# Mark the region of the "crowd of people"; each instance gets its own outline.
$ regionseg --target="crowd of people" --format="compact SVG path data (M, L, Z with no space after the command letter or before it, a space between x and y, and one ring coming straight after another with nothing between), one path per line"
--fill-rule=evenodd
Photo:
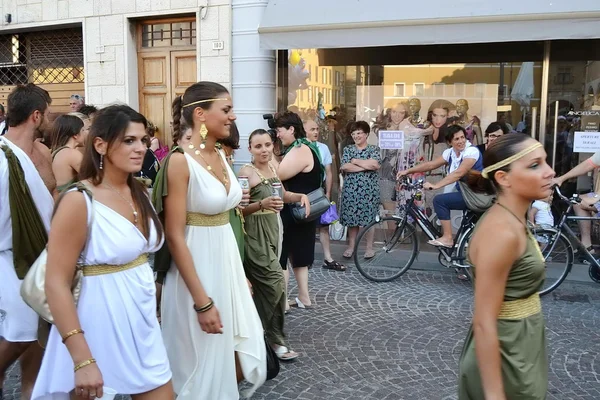
M8 97L8 129L0 139L0 222L6 232L0 236L0 338L0 389L9 366L20 359L23 399L97 399L108 389L140 399L238 399L238 384L244 380L251 386L244 395L249 396L267 380L267 353L271 351L283 362L298 358L285 334L285 316L291 306L301 309L314 308L309 289L309 270L315 262L315 235L319 232L325 253L323 267L344 272L345 266L332 258L326 221L312 217L310 195L320 191L332 201L332 153L318 143L318 124L289 110L274 116L272 131L257 129L250 134L247 145L253 159L235 174L232 168L234 153L240 146L231 94L222 85L198 81L173 101L173 147L166 150L147 118L127 105L111 105L101 109L84 104L81 96L71 98L73 111L48 122L52 100L46 91L32 84L17 86ZM533 201L550 197L554 175L541 144L524 134L507 134L501 123L492 123L485 131L486 142L476 147L468 140L478 134L447 121L449 112L442 103L431 111L431 128L408 127L409 104L395 109L389 122L412 132L405 139L419 143L413 150L434 155L429 162L412 153L391 168L395 178L444 169L444 175L430 176L424 188L437 191L465 178L471 188L497 194L497 203L481 218L468 250L475 277L475 314L460 361L459 399L544 398L547 387L547 357L538 291L544 278L544 260L524 217ZM392 198L380 185L388 154L369 142L371 127L366 121L352 121L347 130L352 140L344 146L340 162L344 180L339 221L350 229L344 258L351 258L358 229L371 222L388 201L402 197L402 187L392 187ZM43 291L54 322L45 336L47 326L20 296L21 284L32 264L46 248L48 253ZM435 246L449 246L452 241L449 211L467 208L459 188L437 195L431 201L443 227L443 236L429 243ZM600 166L600 155L559 179L565 180ZM291 267L298 285L298 296L290 301L287 289ZM364 258L373 257L373 237L369 237ZM81 273L81 292L74 298L73 284ZM593 205L598 195L592 194L582 207ZM153 266L148 256L155 253Z

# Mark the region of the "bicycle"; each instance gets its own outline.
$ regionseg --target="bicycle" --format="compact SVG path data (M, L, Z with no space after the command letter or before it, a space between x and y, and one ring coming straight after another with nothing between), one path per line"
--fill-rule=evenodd
M539 294L544 295L549 293L556 289L566 278L571 271L575 257L575 249L577 249L579 255L590 263L588 273L591 279L596 283L600 283L600 263L587 249L581 242L573 230L567 223L567 221L589 220L600 220L600 217L582 217L574 215L570 215L574 205L580 203L581 199L576 194L569 198L563 195L557 186L554 189L556 195L560 200L568 205L567 209L562 213L558 223L553 227L534 227L532 231L541 248L542 254L546 261L546 277L544 285Z
M419 242L415 223L419 226L429 239L433 240L443 235L416 204L421 199L424 180L420 179L413 182L405 177L404 188L411 193L411 198L407 200L406 205L400 207L398 215L383 217L379 215L359 232L354 249L354 261L357 268L364 277L375 282L388 282L398 278L410 268L419 253ZM436 247L439 253L438 260L442 265L448 268L461 268L471 280L470 267L466 261L468 242L472 234L479 215L468 210L463 212L463 218L452 247ZM374 242L371 249L366 245L371 234ZM368 249L375 254L367 254Z

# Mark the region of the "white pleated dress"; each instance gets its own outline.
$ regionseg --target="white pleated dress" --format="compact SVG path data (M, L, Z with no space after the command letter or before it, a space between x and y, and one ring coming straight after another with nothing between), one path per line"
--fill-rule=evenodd
M237 352L245 378L254 386L248 396L266 380L266 352L262 325L249 290L233 231L230 224L219 226L187 226L185 234L187 244L192 255L197 273L208 296L212 298L219 312L223 327L223 334L207 334L201 330L197 315L193 308L193 299L176 266L172 265L167 274L162 294L161 311L163 335L173 372L173 384L178 400L235 400L239 398L235 367L234 351ZM231 187L228 194L222 183L190 156L185 153L190 173L187 200L187 211L211 215L227 212L241 202L241 189L232 170L227 166Z
M96 359L106 387L112 388L121 394L139 394L155 389L167 383L172 377L156 314L156 291L153 271L149 263L137 267L110 274L83 277L82 290L77 308L79 319L92 355ZM157 240L157 234L153 224L149 242L131 222L112 209L97 201L93 201L93 217L87 242L82 255L83 263L89 265L107 264L112 265L124 265L147 253L155 252L162 243ZM51 330L39 375L35 384L32 399L55 400L69 400L68 393L74 389L74 363L55 326ZM89 218L91 209L89 197L85 195L88 205Z

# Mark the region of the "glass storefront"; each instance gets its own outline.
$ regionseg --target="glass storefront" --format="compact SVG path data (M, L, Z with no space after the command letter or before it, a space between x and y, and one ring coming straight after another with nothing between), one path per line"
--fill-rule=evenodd
M438 136L443 125L460 124L465 128L472 144L486 143L485 131L492 122L500 122L507 131L530 135L544 142L549 162L553 164L559 176L590 155L574 145L580 132L597 132L600 119L600 40L570 41L495 43L464 45L403 46L347 49L293 49L278 52L278 112L287 109L297 112L303 118L317 121L320 127L320 141L328 145L334 157L334 199L338 198L341 175L339 170L343 147L353 142L347 129L349 122L363 120L371 125L370 144L379 144L379 131L404 130L404 150L382 150L383 163L380 173L380 185L382 196L382 213L394 211L394 202L402 201L394 193L394 178L397 170L437 157L447 146ZM590 191L595 183L599 190L600 181L590 176L569 182L571 191ZM442 170L437 178L434 172L427 180L441 179ZM431 207L428 199L426 206L429 216Z

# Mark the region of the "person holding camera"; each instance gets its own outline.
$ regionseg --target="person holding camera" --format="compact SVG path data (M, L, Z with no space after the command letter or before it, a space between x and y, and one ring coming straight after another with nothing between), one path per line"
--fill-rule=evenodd
M319 151L315 144L307 139L302 121L298 115L289 111L276 115L273 122L277 135L286 151L277 171L285 189L297 193L308 194L320 188L322 183L322 172ZM314 261L316 226L316 221L296 223L293 217L290 205L286 204L281 213L284 230L281 256L280 261L287 283L289 279L289 273L287 269L288 257L294 270L294 274L298 285L298 297L294 300L298 308L307 308L311 306L308 287L308 270L312 265Z

